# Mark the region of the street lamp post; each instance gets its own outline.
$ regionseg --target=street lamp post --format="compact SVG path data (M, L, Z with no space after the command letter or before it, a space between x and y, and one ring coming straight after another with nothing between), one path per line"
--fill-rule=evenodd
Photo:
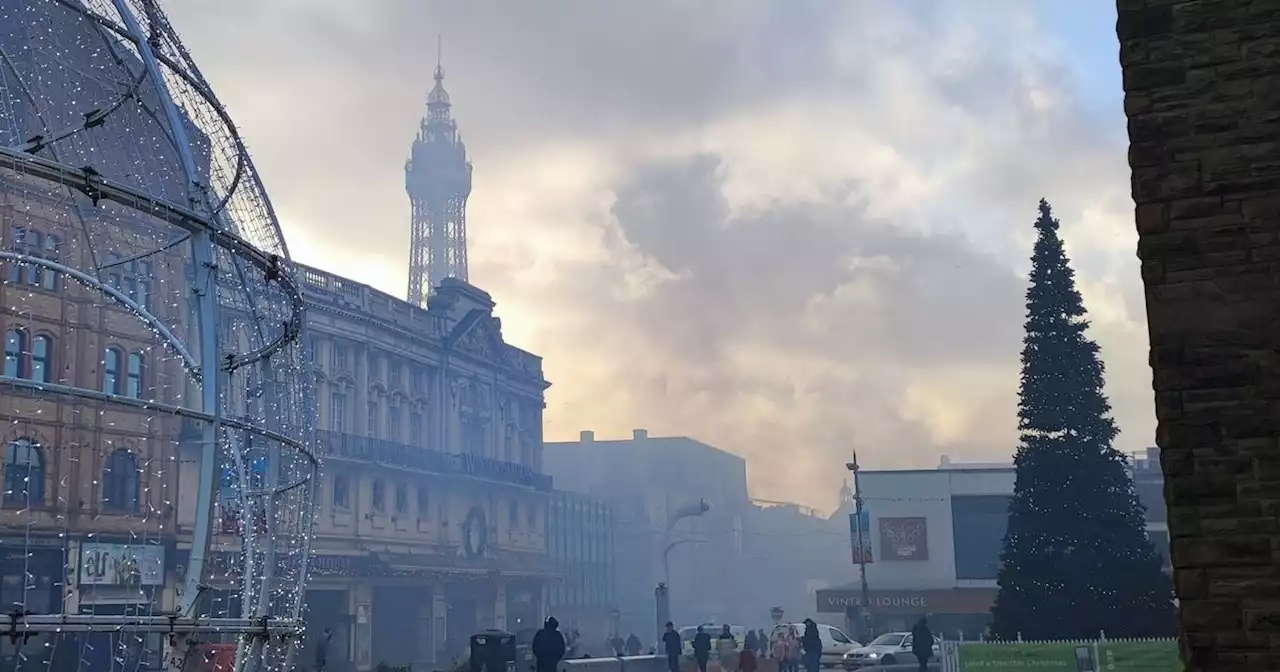
M670 618L670 575L669 554L674 547L686 543L701 542L699 539L684 539L672 541L671 536L676 524L685 518L701 516L711 509L711 505L704 499L700 499L674 510L668 517L663 539L665 543L662 556L663 562L664 581L660 584L655 594L657 599L657 635L660 639L664 625Z
M870 530L864 530L863 521L864 502L859 480L860 467L857 460L856 450L851 462L846 463L846 469L852 473L855 511L853 515L855 519L855 537L852 541L855 545L854 553L859 567L861 600L860 608L864 638L869 639L873 633L873 625L870 609L870 599L866 568L866 560L864 535Z

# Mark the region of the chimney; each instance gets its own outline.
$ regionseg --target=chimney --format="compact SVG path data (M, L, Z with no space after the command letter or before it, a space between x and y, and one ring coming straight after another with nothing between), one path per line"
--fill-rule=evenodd
M647 429L633 429L633 441L642 441L648 438L648 433Z
M588 430L584 430L580 432L580 442L585 443L589 443L594 442L595 436L594 431Z

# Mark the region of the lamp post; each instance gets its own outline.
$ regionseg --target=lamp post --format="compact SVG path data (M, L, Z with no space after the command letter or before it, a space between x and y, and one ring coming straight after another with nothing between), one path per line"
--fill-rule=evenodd
M864 502L859 480L860 467L857 460L857 454L855 450L852 462L845 463L847 470L851 472L853 484L855 510L853 514L854 522L854 537L851 541L854 545L854 556L859 567L861 600L860 609L862 618L863 638L870 639L873 634L873 623L870 611L870 600L866 569L865 536L870 530L864 530L863 521Z
M670 620L670 596L669 592L670 578L669 553L674 547L684 543L701 542L697 539L684 539L672 541L671 537L675 526L678 522L686 518L704 515L712 506L704 498L697 501L687 504L675 510L669 515L665 529L663 539L665 543L662 556L663 561L664 581L660 583L655 593L657 605L657 635L660 640L664 624Z

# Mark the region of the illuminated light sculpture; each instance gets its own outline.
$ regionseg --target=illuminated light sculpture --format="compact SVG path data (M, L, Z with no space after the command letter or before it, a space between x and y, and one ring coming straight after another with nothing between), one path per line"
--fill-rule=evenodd
M236 670L287 670L300 635L318 465L312 452L314 413L311 367L303 346L303 301L277 220L237 131L154 0L0 0L0 321L5 347L0 379L0 479L0 594L7 630L0 657L16 670L202 668L198 659L232 642Z

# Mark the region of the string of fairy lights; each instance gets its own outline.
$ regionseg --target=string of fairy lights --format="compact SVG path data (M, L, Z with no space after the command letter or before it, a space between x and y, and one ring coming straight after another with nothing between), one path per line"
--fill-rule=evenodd
M19 637L0 640L0 671L113 670L124 672L175 666L164 634L128 624L167 616L196 596L191 617L209 621L271 617L284 632L300 622L312 527L316 461L305 447L313 440L312 379L300 334L300 298L288 279L288 255L268 200L230 120L153 0L34 0L0 4L0 328L5 342L0 379L0 416L5 422L0 468L0 610L19 625L52 615L83 616L84 629L27 627ZM289 666L290 638L255 639L210 625L190 638L203 643L239 643L239 666L281 671ZM184 572L195 565L197 498L204 448L214 445L213 519L203 573L186 583ZM207 354L218 358L216 412L205 401ZM190 225L196 216L214 230L211 260L200 265L201 230ZM202 337L201 318L217 313L216 338ZM224 419L215 434L208 431L212 415Z

